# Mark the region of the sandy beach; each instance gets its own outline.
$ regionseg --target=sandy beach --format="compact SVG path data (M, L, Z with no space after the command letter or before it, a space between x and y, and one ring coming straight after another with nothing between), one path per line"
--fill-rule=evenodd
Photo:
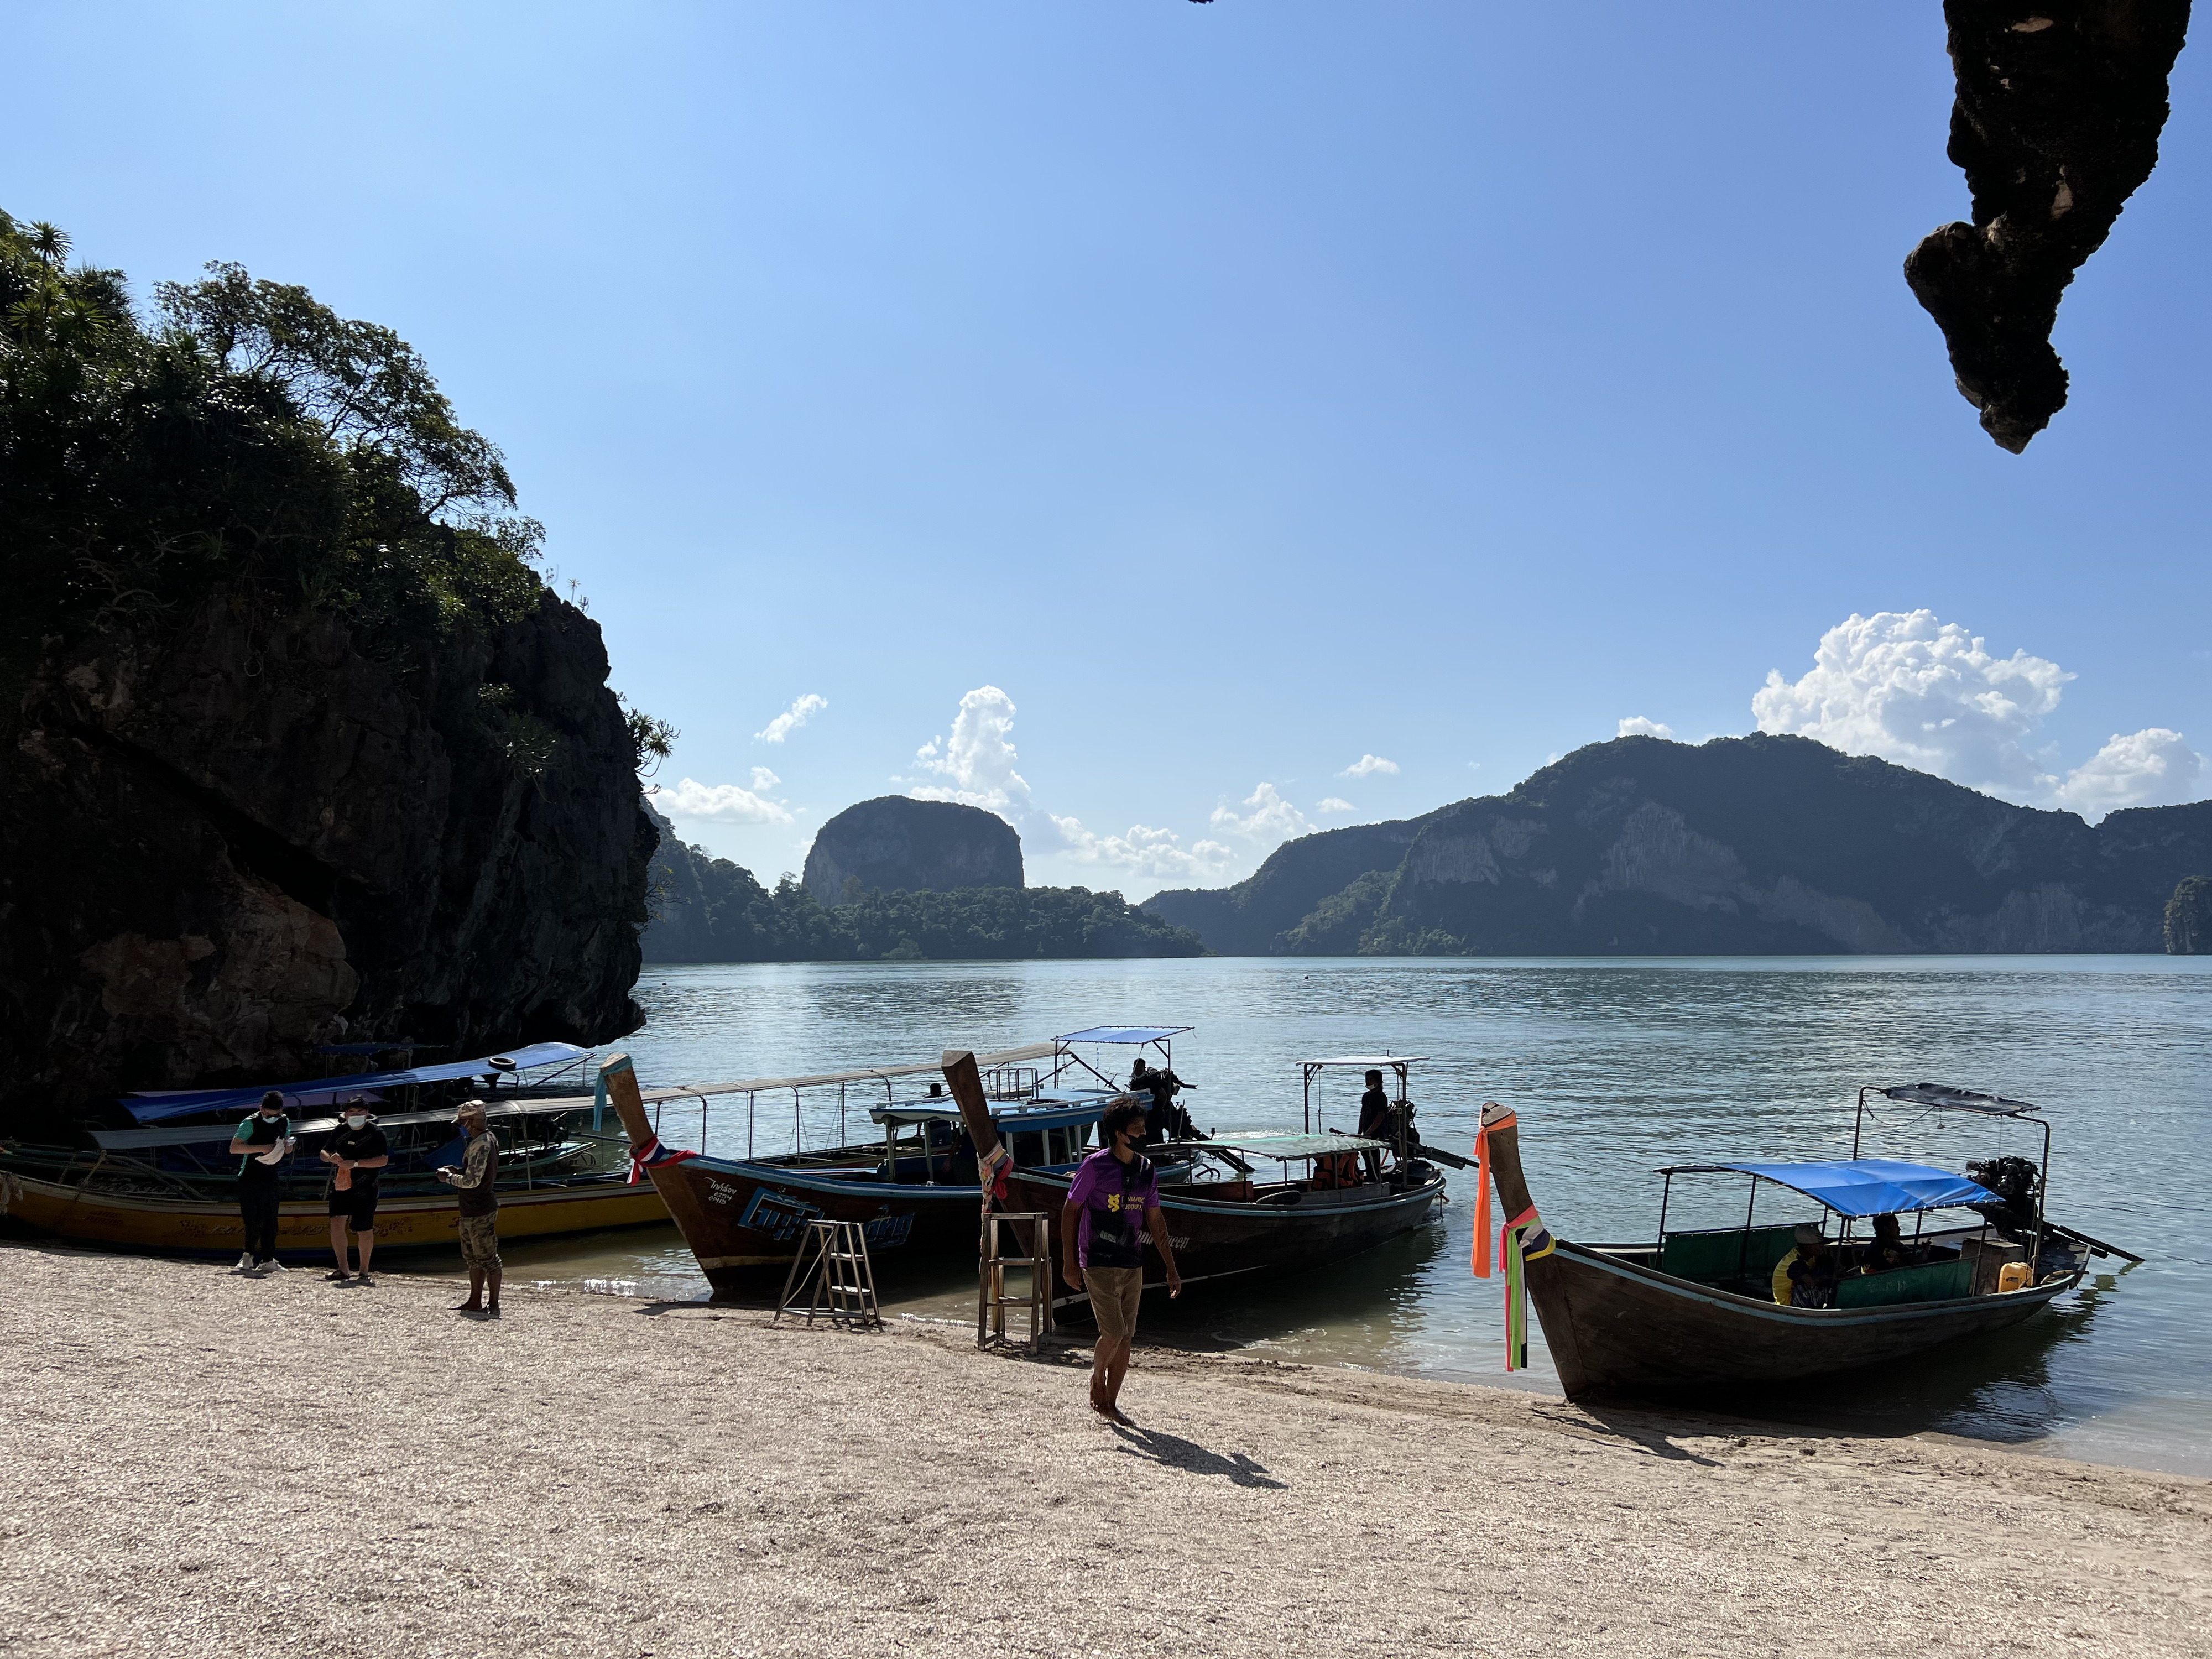
M1937 1442L1795 1435L1642 1413L1594 1414L1540 1396L1354 1373L1139 1351L1127 1400L1140 1426L1115 1431L1085 1409L1081 1354L1045 1362L977 1353L956 1329L906 1325L879 1334L771 1327L766 1313L520 1291L498 1324L456 1316L453 1285L406 1277L335 1289L308 1271L258 1282L214 1267L0 1245L0 1370L9 1401L0 1468L0 1653L7 1656L1022 1654L1103 1652L1637 1655L2212 1653L2212 1483Z

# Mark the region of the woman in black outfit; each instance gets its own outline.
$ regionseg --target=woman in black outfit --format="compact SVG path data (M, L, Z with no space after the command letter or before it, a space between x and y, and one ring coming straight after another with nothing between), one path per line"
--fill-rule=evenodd
M332 1283L344 1283L355 1276L349 1269L346 1236L349 1225L358 1242L358 1284L371 1285L370 1267L374 1245L374 1224L380 1173L389 1164L387 1139L358 1097L344 1106L339 1127L319 1155L332 1169L329 1202L331 1242L337 1269L325 1277Z

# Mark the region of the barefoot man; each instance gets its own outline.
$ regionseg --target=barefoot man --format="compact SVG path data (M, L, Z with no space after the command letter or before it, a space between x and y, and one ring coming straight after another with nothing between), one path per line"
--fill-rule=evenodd
M470 1296L457 1310L498 1318L502 1271L496 1236L497 1196L495 1183L499 1153L495 1139L489 1131L482 1100L465 1101L457 1111L457 1124L468 1139L463 1165L441 1167L438 1177L459 1188L458 1229L462 1257L470 1276Z
M1131 1423L1117 1405L1128 1365L1142 1288L1144 1236L1148 1234L1164 1261L1170 1297L1180 1297L1181 1279L1158 1199L1155 1167L1138 1149L1146 1129L1146 1109L1132 1100L1109 1107L1100 1121L1108 1145L1085 1158L1079 1168L1060 1218L1064 1277L1072 1287L1087 1290L1099 1332L1091 1382L1091 1408L1118 1424Z

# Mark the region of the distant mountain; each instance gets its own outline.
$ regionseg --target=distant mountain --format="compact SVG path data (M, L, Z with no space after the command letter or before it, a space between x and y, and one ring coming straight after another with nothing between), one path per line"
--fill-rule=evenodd
M1251 878L1225 890L1162 891L1142 907L1162 920L1193 928L1219 954L1570 955L2155 951L2165 948L2166 908L2182 878L2212 872L2212 802L2115 812L2094 829L2073 813L2017 807L1938 778L1795 737L1757 735L1691 745L1638 736L1586 747L1537 772L1505 795L1461 801L1417 818L1325 832L1282 846Z
M787 877L767 890L745 868L680 842L667 818L647 806L661 839L651 865L650 924L641 939L644 960L649 963L787 961L945 960L1193 957L1206 954L1197 934L1130 906L1118 893L1012 885L961 886L941 891L900 890L861 893L848 902L823 907L803 884Z
M842 810L821 827L808 854L802 878L808 892L824 908L844 904L868 893L1024 886L1024 872L1019 834L1005 819L972 805L889 795L864 801Z

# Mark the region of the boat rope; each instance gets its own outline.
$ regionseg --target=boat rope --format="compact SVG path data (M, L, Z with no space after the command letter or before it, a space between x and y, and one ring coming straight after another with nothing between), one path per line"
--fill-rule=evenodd
M630 1151L631 1166L627 1184L637 1184L644 1170L652 1166L678 1162L700 1156L694 1151L665 1148L656 1135L650 1137L642 1146L634 1146Z

